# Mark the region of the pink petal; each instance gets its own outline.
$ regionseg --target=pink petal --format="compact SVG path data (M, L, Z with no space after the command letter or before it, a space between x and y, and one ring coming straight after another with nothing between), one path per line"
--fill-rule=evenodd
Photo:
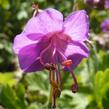
M42 44L44 43L40 43L36 44L32 44L25 47L20 50L18 56L19 61L21 69L25 71L25 70L28 71L27 69L33 68L32 65L34 66L37 62L35 61L38 59L40 55L40 52L46 47ZM32 69L31 70L32 72Z
M87 47L86 47L84 43L78 42L73 42L69 43L69 44L66 49L64 53L64 55L68 58L66 59L71 59L73 63L72 67L74 68L80 63L82 59L88 57L89 55L89 51Z
M34 41L39 40L40 40L45 36L43 34L37 33L30 33L32 34L28 34L27 37L32 40Z
M56 59L55 61L56 49L56 47L55 49L51 43L47 46L49 47L47 47L42 51L40 55L41 59L41 63L43 64L48 63L55 63Z
M86 13L86 11L82 10L78 11L77 11L73 13L72 13L65 19L64 24L64 33L70 36L72 40L79 41L83 41L87 40L88 36L89 28L89 24L88 17Z
M44 66L40 63L40 59L36 59L38 60L35 60L35 62L25 69L24 68L24 72L31 72L40 71L44 69Z
M37 41L33 41L27 38L24 33L20 33L22 34L17 35L14 40L13 49L16 54L18 54L21 49L26 46L33 44L38 43L38 39Z
M60 12L54 9L47 9L41 12L36 16L31 18L26 25L24 29L24 32L25 30L26 34L31 34L36 33L40 34L38 33L45 34L46 34L50 32L60 31L62 30L63 16Z

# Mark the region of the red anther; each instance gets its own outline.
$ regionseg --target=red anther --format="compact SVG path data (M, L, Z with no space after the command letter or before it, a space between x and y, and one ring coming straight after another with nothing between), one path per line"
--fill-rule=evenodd
M72 60L68 59L70 60L67 60L61 63L63 64L61 65L68 66L72 65Z
M78 85L77 84L73 84L71 87L72 92L75 93L76 93L78 89Z

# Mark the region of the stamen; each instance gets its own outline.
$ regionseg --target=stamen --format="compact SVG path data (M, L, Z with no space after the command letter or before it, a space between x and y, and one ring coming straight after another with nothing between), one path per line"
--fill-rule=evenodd
M61 92L61 88L60 90L58 83L59 84L58 80L59 82L58 74L57 70L55 70L54 71L54 67L56 69L56 67L54 64L46 64L46 68L50 70L49 75L49 80L52 87L53 88L52 93L53 93L52 98L52 108L55 109L56 107L56 98L60 96ZM53 70L51 69L53 66Z
M55 70L57 68L52 64L47 63L44 65L45 69L50 70Z
M59 78L61 78L60 74L57 74L61 71L58 71L60 69L58 65L58 69L58 70L56 68L57 66L54 64L47 63L44 65L45 69L49 70L49 80L51 88L50 91L51 89L50 93L51 92L49 100L49 106L53 105L52 106L52 108L55 109L56 107L56 98L59 97L60 97L61 93L62 86L61 83L62 85L62 80Z
M64 60L66 61L62 62L62 65L67 66L73 65L72 64L72 60L68 59L70 60Z
M60 97L61 91L59 88L54 88L53 93L53 104L52 108L55 109L56 107L56 98L59 97Z
M61 91L62 89L62 76L60 70L60 66L61 65L57 64L57 71L59 78L59 84Z
M56 73L56 74L58 82L59 86L58 84L60 90L60 94L61 94L62 86L62 78L60 70L60 63L57 63L57 64L56 68L57 66ZM64 58L65 60L66 58L60 51L57 51L61 54L62 54L62 55ZM59 60L59 58L60 57L56 56L56 60Z
M55 87L54 92L55 97L60 97L61 93L61 89L60 88L56 88Z
M78 85L77 80L74 73L69 66L68 68L74 80L74 83L71 88L72 88L72 92L75 93L76 93L78 89Z
M68 68L74 80L74 84L72 86L72 92L75 93L77 92L78 88L78 86L76 78L71 68L70 69L70 65L74 64L72 62L72 60L68 59L70 60L64 60L66 61L62 62L62 66L63 65Z
M59 83L59 79L57 69L56 70L56 79L57 85Z
M57 50L61 56L62 56L63 60L67 60L66 56L61 52L62 51Z
M54 94L54 91L55 87L53 87L53 101L52 108L55 109L56 107L56 98ZM52 75L52 80L55 84L55 72L53 70Z
M56 98L54 94L53 95L53 104L52 108L55 109L56 109Z
M72 92L75 93L76 93L78 89L78 85L77 84L73 84L71 87Z
M61 90L62 86L60 84L60 78L58 76L60 75L58 74L59 72L58 73L56 68L56 79L55 83L57 84L57 86L55 85L54 90L54 94L55 98L60 97L61 93ZM61 86L61 87L60 88L60 86Z
M50 83L54 88L58 88L58 85L55 81L51 80Z

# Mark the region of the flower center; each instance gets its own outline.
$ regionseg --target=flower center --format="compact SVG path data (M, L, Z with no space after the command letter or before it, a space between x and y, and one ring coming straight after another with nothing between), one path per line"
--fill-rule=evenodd
M51 42L52 40L51 44L52 43L54 47L59 48L64 48L62 47L67 46L67 44L70 40L70 37L69 36L64 34L60 32L56 32L52 34L51 35Z

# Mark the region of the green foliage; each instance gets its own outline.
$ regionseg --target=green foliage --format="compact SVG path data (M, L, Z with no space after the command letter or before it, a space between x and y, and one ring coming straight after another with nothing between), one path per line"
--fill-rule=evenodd
M107 95L107 92L109 88L109 78L108 80L109 74L109 69L107 69L107 70L103 72L104 71L98 71L96 74L94 84L94 91L96 98L96 99L98 103L98 105L102 105L103 96L104 97L108 96ZM104 107L104 109L105 109L105 108Z
M49 85L48 80L48 74L47 76L48 72L43 72L43 75L42 72L36 72L38 73L27 74L25 78L27 82L29 85L28 89L30 90L34 90L32 91L36 90L40 90L46 92L44 91L48 91L49 88L48 83Z
M4 105L2 106L6 108L4 109L27 109L27 104L24 98L25 92L24 94L25 90L21 84L20 84L14 89L12 88L8 85L3 85L0 92L0 104Z
M6 74L0 73L0 84L6 85L7 84L10 86L12 86L16 84L17 82L15 78L15 77L16 76L11 73L4 73Z

